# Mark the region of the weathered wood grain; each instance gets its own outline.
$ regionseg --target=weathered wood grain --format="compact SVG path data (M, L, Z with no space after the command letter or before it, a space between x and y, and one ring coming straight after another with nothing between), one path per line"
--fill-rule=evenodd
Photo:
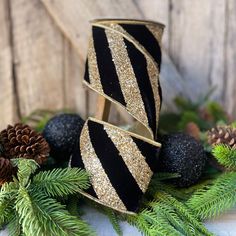
M209 88L217 85L216 91L213 97L220 101L222 98L224 79L224 48L225 26L225 2L227 1L215 0L210 0L206 1L202 0L194 0L190 1L186 0L171 2L170 21L170 33L169 37L170 41L170 56L176 65L178 70L184 79L187 87L191 92L191 98L195 99L202 94L205 94Z
M226 25L225 34L224 32L225 38L225 42L224 63L223 62L224 69L224 75L222 78L222 84L223 82L222 89L223 98L225 108L235 117L236 117L236 39L236 2L232 0L228 0L226 6L226 11L227 19L225 25Z
M1 28L0 47L0 129L4 128L7 124L12 123L15 117L14 91L13 86L12 66L11 47L11 34L10 29L11 31L10 23L9 8L7 0L2 0L0 3L0 24Z
M137 1L133 1L137 4L138 10L139 8L142 16L142 18L143 18L160 22L164 24L165 25L165 29L162 42L165 49L168 53L169 45L169 21L170 13L169 9L170 5L170 0L155 0L157 1L151 0L135 0Z
M59 0L57 2L49 0L42 0L42 1L53 18L67 38L71 41L78 55L79 60L79 64L84 66L85 61L87 52L88 39L90 35L90 26L89 21L95 18L109 17L119 17L124 18L128 16L136 18L141 18L138 7L131 1L127 1L121 0L117 1L113 0L105 0L101 2L99 1L83 0L79 1L71 0L67 1ZM95 101L97 96L94 92L89 91L88 102L88 114L93 115L97 106ZM80 81L83 77L82 73L80 75ZM116 116L116 113L112 116Z
M185 82L181 75L179 73L175 65L170 58L167 53L164 52L162 58L162 64L160 77L160 81L162 89L163 102L162 107L162 112L164 112L168 110L172 110L172 111L176 109L175 105L173 103L173 99L177 96L185 96L190 97L191 91L188 90L186 86Z
M64 58L64 71L63 75L64 81L64 94L65 96L64 107L70 110L78 112L81 116L82 118L86 118L87 114L86 107L86 91L82 84L82 81L81 76L84 72L84 67L85 66L80 63L79 56L74 49L74 48L70 42L65 38L64 41L64 54L62 55Z
M15 65L15 74L17 82L17 90L19 99L20 111L21 115L27 115L36 109L59 109L63 107L64 96L64 92L63 88L64 84L64 76L63 72L64 68L63 51L63 37L62 35L48 15L40 1L36 0L29 1L25 0L10 0L11 4L13 41L13 57Z
M127 1L123 0L115 1L111 0L95 1L87 1L83 0L79 1L70 0L66 2L62 0L55 1L51 0L42 0L46 8L67 38L71 41L78 54L80 65L84 65L87 52L87 47L90 30L89 20L96 18L108 17L129 18L151 19L156 21L160 21L167 25L164 38L164 44L167 51L169 47L168 45L169 39L168 40L169 9L169 0L161 1L154 1L150 0L144 1ZM168 77L162 79L162 83L171 83L168 86L170 94L164 93L166 104L171 104L172 97L177 94L182 83L171 80L171 78L180 78L179 74L176 75L177 71L174 69L168 72L165 71L166 68L174 67L173 62L171 65L163 66L164 73L164 77ZM95 104L94 100L96 99L94 92L89 92L89 115L94 114ZM130 120L130 117L125 117L123 112L121 116L123 120ZM163 62L170 64L171 60L164 60L169 56L165 56ZM113 117L117 116L117 115L112 108ZM83 74L81 74L81 81L83 77ZM174 91L173 89L178 88ZM172 91L170 92L171 87Z
M213 98L221 102L231 114L236 115L235 96L235 39L235 4L233 0L222 1L218 0L195 0L191 1L185 0L178 1L168 0L104 0L100 1L86 0L56 0L34 0L30 1L22 0L3 0L0 4L0 25L3 33L0 39L0 79L1 83L0 106L1 123L5 124L13 121L17 114L25 115L38 108L58 109L64 107L78 111L84 118L88 115L94 115L96 95L94 92L86 92L82 85L82 81L90 29L89 20L96 18L134 18L147 19L163 22L166 26L163 41L164 51L161 78L164 96L164 107L173 109L171 99L177 94L181 93L194 99L205 93L213 86L217 86ZM113 117L118 116L114 122L129 120L124 113L116 112L112 106ZM6 5L10 6L10 17L9 9ZM14 100L17 96L19 100Z

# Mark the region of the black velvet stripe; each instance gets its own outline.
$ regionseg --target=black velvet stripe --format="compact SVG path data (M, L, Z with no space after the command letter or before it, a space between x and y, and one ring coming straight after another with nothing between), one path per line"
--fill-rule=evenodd
M83 163L80 150L79 146L79 142L76 146L76 147L72 155L71 162L71 167L77 167L83 169L85 169L84 163ZM94 190L92 186L90 186L86 191L87 193L96 198L98 198L95 191Z
M138 139L134 137L132 137L133 140L142 154L144 156L147 163L153 172L156 172L158 168L158 162L159 158L160 148L150 144L142 140Z
M88 58L87 58L85 66L85 73L84 77L85 81L88 81L86 82L90 83L89 75L88 62Z
M156 132L156 113L155 102L150 80L147 69L147 64L146 60L144 56L132 43L125 39L124 40L124 41L126 45L128 54L135 74L139 88L145 108L145 110L147 114L149 125L153 131L154 135Z
M160 71L161 59L161 49L159 44L157 40L148 28L144 25L123 24L122 25L121 23L122 28L127 32L134 38L147 50L157 63Z
M126 105L121 89L119 82L117 73L115 67L115 66L112 60L112 56L110 51L108 41L104 29L94 26L93 29L93 34L94 44L97 60L98 68L103 89L104 93L119 102L123 105L126 106Z
M94 149L112 185L115 189L118 195L126 207L128 211L133 211L137 210L139 200L142 196L142 192L139 187L132 175L129 171L126 165L115 146L111 140L108 136L102 125L94 122L90 120L88 123L90 138Z

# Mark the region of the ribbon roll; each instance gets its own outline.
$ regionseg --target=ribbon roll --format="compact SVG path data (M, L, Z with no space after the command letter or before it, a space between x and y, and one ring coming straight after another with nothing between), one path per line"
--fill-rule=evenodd
M89 46L84 81L85 85L112 102L122 107L147 129L151 138L144 137L121 129L106 122L91 118L86 121L81 133L78 146L71 159L71 166L75 166L85 168L89 174L92 186L84 195L104 205L108 206L121 212L132 213L137 210L139 201L146 190L157 165L157 158L161 145L153 140L156 136L161 104L161 88L159 82L159 76L161 60L161 53L160 44L164 26L158 23L148 21L130 20L97 20L92 22L92 36L89 42Z

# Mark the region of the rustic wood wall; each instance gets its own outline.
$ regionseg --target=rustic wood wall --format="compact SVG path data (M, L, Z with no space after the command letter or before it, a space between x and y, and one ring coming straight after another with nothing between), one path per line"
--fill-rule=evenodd
M235 77L236 71L236 1L230 0L125 0L0 0L0 27L1 31L0 42L0 128L4 127L7 123L11 123L37 109L58 109L66 107L77 110L84 118L89 114L93 114L96 95L82 88L82 81L88 41L90 31L89 20L96 18L106 18L111 17L148 19L163 22L166 26L163 42L163 60L161 80L164 94L165 107L172 108L171 99L177 94L181 93L193 99L205 94L211 87L218 86L212 98L221 102L230 113L236 115L236 81ZM128 119L122 112L112 111L117 122L122 119Z

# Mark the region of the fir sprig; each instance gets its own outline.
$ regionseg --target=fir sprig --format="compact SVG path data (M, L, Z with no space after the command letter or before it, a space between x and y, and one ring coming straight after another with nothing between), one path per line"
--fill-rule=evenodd
M123 235L122 230L120 225L118 216L116 215L116 211L115 213L112 209L108 208L104 208L104 212L108 218L113 227L113 228L117 234L118 236L122 236Z
M170 195L163 192L159 192L156 197L158 200L158 197L161 201L174 208L177 213L187 221L191 225L198 231L202 234L208 236L206 235L212 236L213 234L208 231L205 227L191 211L192 210L189 210L185 204L179 201Z
M14 182L3 185L0 192L0 227L7 223L8 225L10 236L18 236L22 235L29 236L33 235L38 236L52 236L87 235L94 235L94 233L87 224L77 217L71 215L61 203L50 197L56 197L67 196L70 194L76 193L82 189L88 187L88 175L82 170L74 168L68 168L64 170L59 169L52 171L40 172L32 178L31 175L36 172L38 166L36 162L32 160L22 159L17 159L12 162L18 166L18 171L17 178L14 178ZM72 186L68 185L70 180L72 181ZM61 181L66 181L64 186Z
M196 191L192 196L185 204L191 209L192 209L195 215L202 220L207 219L214 217L236 205L236 172L227 172L229 173L224 173L210 184Z
M22 225L23 231L28 235L33 235L31 229L34 224L34 235L57 235L66 236L70 235L74 236L81 235L88 235L89 229L87 225L76 217L70 215L68 211L65 210L65 207L55 200L51 198L49 198L41 192L36 192L30 193L24 188L20 190L16 204L16 209L20 217L20 221Z
M181 234L171 225L169 223L168 219L159 214L157 214L151 210L145 209L143 211L139 213L136 217L130 217L129 222L137 227L144 235L149 236L155 236L157 235L164 236L168 235L173 236L180 236Z
M21 226L19 217L17 213L15 212L9 222L7 226L8 231L10 236L19 236L23 235L22 231L22 227Z
M145 235L151 236L162 235L167 235L174 236L183 235L187 236L196 235L201 235L212 236L213 234L209 232L201 222L194 215L186 206L175 198L168 194L162 191L156 193L153 201L147 202L145 208L139 213L135 216L129 216L128 219L129 222L134 225Z
M161 203L156 201L148 203L155 213L157 214L161 214L168 219L169 223L175 227L179 232L183 234L192 235L192 230L190 226L185 222L184 222L174 209L166 204Z
M36 192L37 191L42 191L46 192L47 195L53 197L57 196L62 197L79 192L83 189L87 189L89 187L88 176L83 170L74 168L65 168L63 169L54 169L51 171L43 171L33 177L33 184ZM77 180L79 179L80 181Z
M215 146L214 145L212 152L214 156L220 164L227 168L231 170L236 170L236 149L230 147L224 144L220 144Z

